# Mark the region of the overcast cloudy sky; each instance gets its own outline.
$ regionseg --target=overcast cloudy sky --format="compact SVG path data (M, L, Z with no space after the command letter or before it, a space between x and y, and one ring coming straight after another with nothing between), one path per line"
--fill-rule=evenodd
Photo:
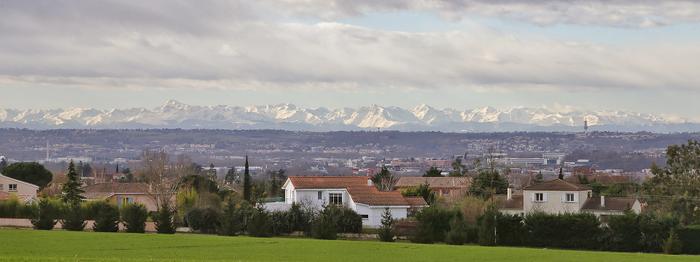
M665 114L700 120L700 1L657 0L381 0L336 0L178 1L168 0L130 1L0 0L0 108L111 107L154 107L169 99L200 105L222 104L237 105L292 103L304 106L349 107L373 104L411 107L424 103L437 107L470 108L489 105L499 107L523 106L618 110Z

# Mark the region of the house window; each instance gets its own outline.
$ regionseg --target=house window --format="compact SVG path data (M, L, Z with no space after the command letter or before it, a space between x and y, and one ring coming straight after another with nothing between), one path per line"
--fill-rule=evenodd
M17 184L8 184L8 190L11 192L16 192L17 190Z
M0 191L3 191L4 189L4 184L0 184Z
M575 195L572 193L566 193L565 196L565 202L574 202L575 200Z
M338 205L342 205L343 203L342 197L342 193L329 193L329 203L331 204Z
M318 191L317 194L317 198L318 200L322 200L322 191Z
M362 214L361 217L363 219L368 219L368 215L366 214Z
M535 202L544 202L544 193L535 193Z

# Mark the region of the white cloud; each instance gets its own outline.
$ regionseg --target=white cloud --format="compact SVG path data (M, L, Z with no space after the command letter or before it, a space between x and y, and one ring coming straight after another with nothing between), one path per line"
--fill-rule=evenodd
M106 87L122 86L132 88L172 87L253 89L257 88L286 89L304 88L346 90L386 88L426 88L455 87L476 90L599 90L615 88L672 89L699 89L700 77L693 69L700 67L700 47L693 43L677 43L671 46L637 44L625 48L577 42L565 42L533 37L515 36L485 29L474 28L461 31L417 33L378 30L331 22L310 24L285 21L284 15L315 14L322 17L357 15L375 10L399 10L428 9L465 15L472 10L487 14L497 11L509 15L533 16L545 23L567 22L561 12L583 19L595 20L601 16L620 21L632 21L642 13L651 15L645 6L659 6L651 2L612 1L612 7L601 7L599 1L576 1L565 9L561 1L545 1L541 6L525 1L501 1L496 4L479 1L352 1L267 1L259 4L231 1L166 2L78 1L5 1L0 9L0 81L6 83ZM693 4L684 12L676 11L678 17L694 17Z

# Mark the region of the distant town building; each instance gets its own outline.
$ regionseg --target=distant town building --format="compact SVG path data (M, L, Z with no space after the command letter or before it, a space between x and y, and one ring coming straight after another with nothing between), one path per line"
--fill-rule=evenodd
M427 184L432 191L442 196L457 198L465 195L468 191L471 184L471 177L400 177L395 186L396 190L401 190Z

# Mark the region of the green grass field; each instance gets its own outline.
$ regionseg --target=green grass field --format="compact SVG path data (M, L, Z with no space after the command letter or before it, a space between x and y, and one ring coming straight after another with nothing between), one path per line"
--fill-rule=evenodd
M387 261L518 261L617 261L700 261L700 257L686 256L669 256L654 254L573 251L521 248L435 245L428 245L405 243L384 243L372 241L330 241L290 238L271 238L227 237L191 234L168 235L55 231L39 231L24 229L0 229L0 261L325 261L368 261L372 262Z

